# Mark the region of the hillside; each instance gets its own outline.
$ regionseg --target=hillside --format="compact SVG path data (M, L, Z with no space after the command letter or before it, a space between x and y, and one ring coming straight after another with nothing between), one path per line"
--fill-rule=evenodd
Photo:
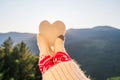
M89 29L71 29L67 30L66 35L65 42L65 46L67 51L71 56L73 58L80 64L82 69L86 71L86 73L90 75L91 77L96 79L97 80L105 80L110 77L119 76L120 76L120 56L120 30L109 26L99 26ZM6 39L10 36L11 36L15 43L17 43L23 40L24 41L26 42L28 46L31 50L33 53L38 55L39 52L36 43L36 34L22 33L11 32L9 33L0 33L0 44Z
M25 33L13 32L9 32L7 33L0 33L0 44L1 44L9 37L11 37L13 40L14 44L21 43L19 42L24 41L33 53L34 55L35 53L35 55L39 53L36 42L36 34L29 33Z
M92 29L78 29L80 30L73 29L66 31L69 33L67 34L66 35L66 48L69 53L75 60L79 62L82 68L83 69L93 78L97 78L94 80L105 80L109 77L118 76L120 76L120 43L120 30L110 27L96 27Z

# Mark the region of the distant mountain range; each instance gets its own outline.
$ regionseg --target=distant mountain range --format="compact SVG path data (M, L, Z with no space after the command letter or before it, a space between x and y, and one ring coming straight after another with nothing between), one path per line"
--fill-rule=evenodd
M95 80L105 80L110 77L116 76L120 76L120 30L109 26L99 26L89 29L71 29L67 30L65 37L65 46L67 51L71 56L73 58L80 64L82 69L86 71L86 73L90 75L93 78L95 78ZM36 34L26 33L10 32L8 33L0 33L0 44L1 44L10 36L13 40L15 44L20 42L23 41L26 43L33 53L33 54L38 55L39 52L36 43Z
M98 26L100 27L95 27L91 29L71 29L67 31L66 38L66 46L65 44L67 51L71 56L81 64L82 69L84 69L87 73L91 75L91 77L95 78L95 80L107 80L108 77L119 76L120 76L120 30L118 29L107 26Z
M72 43L76 42L74 43L84 40L91 39L95 38L100 39L104 40L102 39L106 39L110 40L116 38L114 39L119 38L120 40L120 30L109 26L99 26L95 27L91 29L70 29L67 31L66 36L67 42L65 43L69 43L68 44L72 42Z
M39 53L36 42L36 34L30 33L25 33L13 32L10 32L6 33L0 33L0 44L1 44L9 37L11 37L13 40L14 44L21 43L19 42L24 41L33 53L34 54L38 54Z

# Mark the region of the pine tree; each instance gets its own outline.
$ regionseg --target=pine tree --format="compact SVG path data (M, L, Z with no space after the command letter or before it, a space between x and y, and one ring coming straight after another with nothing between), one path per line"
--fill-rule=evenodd
M21 43L16 45L15 47L14 45L13 51L11 55L12 55L13 62L11 68L12 72L11 70L12 76L11 74L11 79L20 80L29 80L34 77L33 69L33 65L34 67L32 56L33 58L32 54L26 44L22 41Z
M20 62L19 65L20 63L19 68L20 77L19 75L20 79L18 80L27 80L25 79L29 80L29 78L33 76L32 71L33 65L32 61L33 63L32 59L32 55L30 51L24 42L21 42L19 46L19 51L20 57L19 58Z
M14 46L13 45L13 41L10 37L6 40L5 41L0 48L0 80L41 80L41 76L38 66L38 57L33 55L32 54L28 47L27 46L23 41L20 43Z
M32 63L34 64L33 69L34 72L33 72L35 76L34 77L32 80L42 80L42 76L40 71L39 68L38 63L39 57L37 56L33 56L34 61L33 59L34 62Z
M10 56L11 56L12 48L13 44L13 40L11 38L10 36L6 41L4 41L1 47L2 54L5 55L1 58L3 58L2 61L1 65L2 63L2 72L1 70L2 75L2 79L1 80L9 79L10 75L11 74L9 70L10 70L12 62L12 60Z
M12 48L13 44L13 41L10 36L6 41L3 42L2 47L3 48L5 53L8 54L9 54Z
M0 48L0 80L2 80L4 73L3 66L4 68L4 59L3 61L4 57L4 54L1 47Z

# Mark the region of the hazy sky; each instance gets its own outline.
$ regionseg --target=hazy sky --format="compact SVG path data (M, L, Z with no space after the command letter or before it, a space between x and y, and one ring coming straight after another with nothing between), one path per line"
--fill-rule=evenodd
M37 33L38 31L38 27L41 21L43 20L47 20L52 23L57 20L60 20L64 22L67 28L67 29L72 28L91 28L95 26L102 25L108 25L113 26L117 28L120 28L120 0L0 0L0 32L6 32L13 31L22 32L26 32Z

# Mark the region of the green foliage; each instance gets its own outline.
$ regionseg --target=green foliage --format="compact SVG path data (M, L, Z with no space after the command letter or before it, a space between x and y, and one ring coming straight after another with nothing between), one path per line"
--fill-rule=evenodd
M23 41L20 43L14 46L13 45L13 41L10 37L1 45L0 50L0 80L41 80L41 76L38 65L38 58L37 56L33 56L31 52L27 46Z
M120 80L120 76L116 77L112 77L107 79L108 80Z
M13 41L10 36L3 44L2 47L5 53L10 53L10 50L12 49L13 43Z

